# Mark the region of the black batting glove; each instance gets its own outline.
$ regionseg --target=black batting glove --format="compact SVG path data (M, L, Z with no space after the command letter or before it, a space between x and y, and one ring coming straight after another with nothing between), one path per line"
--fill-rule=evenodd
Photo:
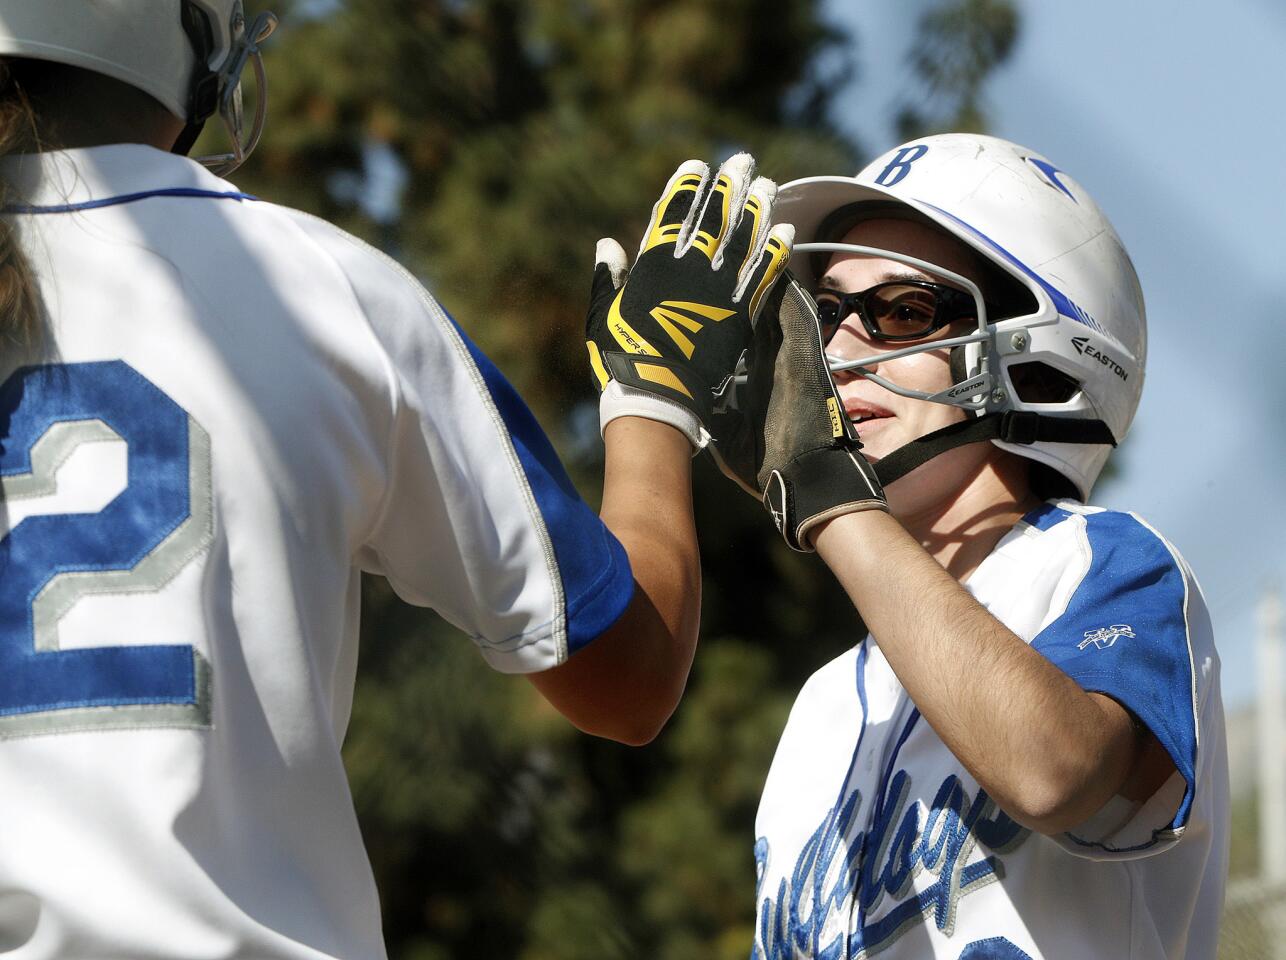
M767 293L789 259L793 227L769 227L776 185L765 178L752 179L754 159L741 153L726 161L712 181L707 164L692 159L679 166L656 205L633 268L628 268L624 250L612 239L599 240L586 332L591 369L600 392L600 428L619 416L641 416L670 424L681 430L698 450L711 440L711 418L731 383L738 362L750 340L753 322Z
M788 272L767 297L747 357L748 376L737 392L737 408L716 416L712 452L722 471L763 502L786 541L795 550L812 552L811 533L817 525L842 514L872 509L888 511L884 493L872 466L860 452L861 444L840 399L827 365L815 302Z

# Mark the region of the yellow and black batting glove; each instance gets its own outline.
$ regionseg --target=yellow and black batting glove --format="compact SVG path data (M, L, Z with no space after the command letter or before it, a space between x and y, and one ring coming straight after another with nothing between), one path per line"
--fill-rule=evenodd
M761 499L787 543L795 550L813 551L811 537L817 525L842 514L871 509L888 511L885 495L871 463L861 453L861 444L839 396L826 360L816 304L788 271L767 297L748 352L746 381L737 391L738 406L716 418L715 441L710 448L720 469L748 492Z
M656 205L633 267L629 269L625 252L614 239L599 240L586 333L590 364L600 397L600 429L616 417L632 415L665 422L681 430L698 450L710 443L714 410L732 385L735 369L749 342L754 321L768 291L786 266L794 232L788 224L769 228L776 185L765 178L753 178L754 161L748 154L738 154L725 162L713 179L706 164L692 159L679 166Z

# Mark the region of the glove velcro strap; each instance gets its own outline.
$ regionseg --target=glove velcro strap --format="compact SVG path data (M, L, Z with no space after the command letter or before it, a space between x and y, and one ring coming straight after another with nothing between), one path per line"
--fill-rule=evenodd
M763 501L788 545L797 551L813 552L809 534L814 527L837 516L872 509L888 511L882 489L870 466L856 449L841 446L815 449L797 457L780 470L773 470L764 485Z
M621 383L639 390L658 395L681 405L692 411L702 423L709 423L712 403L709 388L697 381L689 367L682 363L657 356L610 351L603 353L603 361L610 376Z

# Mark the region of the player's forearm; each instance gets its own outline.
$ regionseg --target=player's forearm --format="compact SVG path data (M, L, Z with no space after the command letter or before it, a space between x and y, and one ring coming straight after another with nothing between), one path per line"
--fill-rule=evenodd
M850 595L898 677L921 712L949 748L1005 811L1027 826L1045 833L1057 833L1085 820L1113 795L1129 771L1135 748L1132 731L1121 707L1087 692L1011 632L978 603L889 515L872 512L843 516L825 527L816 539L817 549Z
M700 610L700 569L691 500L691 446L685 437L669 426L628 416L609 423L606 432L607 457L601 518L628 552L636 584L635 598L617 623L563 665L530 679L571 722L588 733L635 745L649 742L662 729L682 695L695 650Z
M607 456L601 518L627 549L636 581L660 617L657 627L647 639L660 655L661 672L673 677L675 703L681 694L697 639L700 611L701 568L694 521L691 482L692 449L685 437L672 427L636 417L624 417L609 424L606 431Z

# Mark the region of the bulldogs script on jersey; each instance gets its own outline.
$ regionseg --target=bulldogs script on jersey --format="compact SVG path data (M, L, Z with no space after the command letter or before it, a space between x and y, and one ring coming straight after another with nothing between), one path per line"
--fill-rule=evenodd
M1062 501L1041 506L1006 536L966 585L993 614L1086 688L1110 694L1155 732L1179 771L1144 805L1116 797L1086 823L1056 838L1024 829L1002 811L947 749L904 692L873 637L819 670L804 687L794 707L768 777L757 820L756 960L941 957L958 960L1038 960L1042 958L1208 958L1214 955L1227 854L1227 773L1217 660L1203 599L1185 563L1162 538L1135 517Z

